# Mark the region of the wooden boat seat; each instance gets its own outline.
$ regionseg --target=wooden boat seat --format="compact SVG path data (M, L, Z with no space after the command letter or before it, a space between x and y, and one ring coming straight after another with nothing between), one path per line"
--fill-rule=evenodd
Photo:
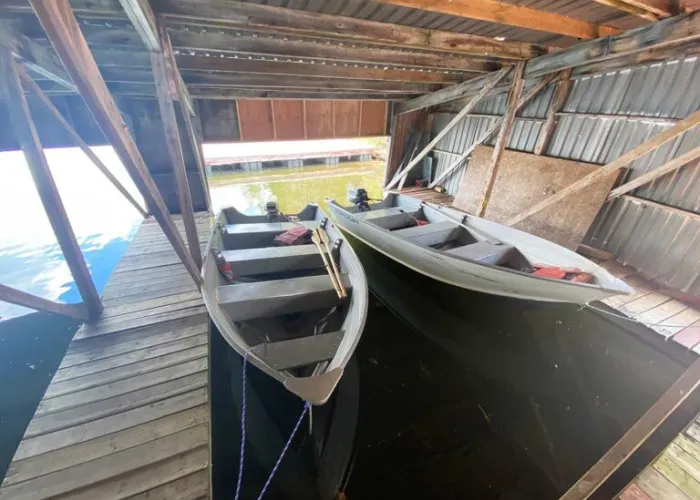
M505 244L496 244L486 241L478 241L480 242L454 248L445 252L454 256L489 264L498 265L507 261L515 250L513 246Z
M217 291L217 299L221 308L227 312L233 321L241 321L259 318L277 316L291 313L332 307L341 303L328 274L321 275L280 280L273 280L250 283L241 283L218 286ZM351 292L351 282L348 274L341 274L342 281L347 291Z
M456 237L460 229L459 226L449 221L441 221L421 226L415 226L393 231L394 234L418 244L428 246L442 244Z
M286 222L270 223L234 224L226 224L224 232L222 236L225 248L230 249L267 247L273 246L273 241L274 237L284 232L299 226L299 224L310 229L319 227L319 221L302 221L297 223Z
M268 247L249 249L225 250L222 253L227 263L231 265L232 272L236 275L241 276L282 272L296 270L312 269L323 266L323 261L317 247L312 244L300 245Z
M344 335L344 331L340 331L269 343L263 343L251 349L251 353L276 370L286 370L329 360L333 358Z
M393 230L416 225L414 218L419 216L419 212L405 212L396 207L386 209L381 209L355 213L353 214L356 218L361 219L388 230Z

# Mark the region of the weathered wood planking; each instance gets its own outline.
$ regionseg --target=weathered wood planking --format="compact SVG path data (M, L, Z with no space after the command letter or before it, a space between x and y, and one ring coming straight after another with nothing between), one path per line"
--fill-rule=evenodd
M487 219L505 224L514 215L555 193L564 187L597 170L600 166L590 164L506 150L501 159L499 171L485 215ZM513 226L575 250L581 241L604 201L617 176L615 172L568 198L565 203L559 203ZM479 145L473 152L456 196L454 206L462 210L476 214L487 177L487 168L490 164L494 148Z
M159 250L169 244L161 229L153 219L147 219L142 225L104 291L106 305L102 319L93 325L84 325L77 333L26 431L0 489L0 499L36 499L60 496L89 499L132 498L208 498L210 490L209 461L208 348L208 320L200 295L182 263L172 263L173 249ZM195 220L201 242L208 239L210 216L197 213ZM173 220L179 232L184 233L182 218ZM160 249L145 253L147 248Z
M700 416L697 416L694 421L689 424L683 432L679 433L663 452L636 477L618 497L623 500L644 499L649 498L679 499L700 498L700 427L698 427Z

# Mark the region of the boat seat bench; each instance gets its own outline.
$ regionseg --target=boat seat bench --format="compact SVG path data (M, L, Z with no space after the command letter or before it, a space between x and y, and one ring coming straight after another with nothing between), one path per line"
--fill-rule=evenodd
M338 331L322 334L269 343L260 344L252 348L250 352L276 370L286 370L329 360L333 358L344 335L344 331Z
M441 221L425 225L406 228L393 231L394 234L417 244L428 246L442 244L454 238L460 227L449 221Z
M273 246L273 241L276 236L301 225L309 229L319 228L319 221L302 221L297 223L287 222L265 223L239 224L229 224L225 225L225 230L222 236L225 248L230 249L251 248L268 247Z
M509 258L515 249L513 246L505 244L494 244L487 241L479 241L479 242L454 248L445 252L454 256L484 263L495 265L503 263Z
M217 299L222 309L227 312L233 321L243 321L259 318L276 316L298 312L333 307L342 303L334 288L329 275L323 275L246 283L240 283L224 285L217 288ZM352 286L349 274L341 274L341 280L346 290L350 293Z
M283 272L294 270L303 270L312 269L324 266L323 261L318 249L313 243L303 245L279 246L248 249L226 250L222 251L223 258L230 264L234 275L241 276Z
M420 215L420 211L412 212L407 212L395 207L385 209L380 209L354 213L353 214L356 218L361 219L388 230L393 230L415 225L415 219Z

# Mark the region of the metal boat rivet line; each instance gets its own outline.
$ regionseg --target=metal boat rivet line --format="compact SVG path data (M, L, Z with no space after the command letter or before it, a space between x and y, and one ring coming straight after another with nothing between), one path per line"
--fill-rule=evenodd
M241 439L239 463L239 470L235 495L235 500L239 500L240 493L244 468L245 446L246 436L245 427L247 408L246 403L247 399L246 395L247 391L247 371L248 357L253 347L246 349L243 359L242 370L242 400L241 423ZM294 438L299 429L304 418L310 407L310 402L305 402L302 412L278 458L265 484L259 494L256 500L261 500L266 492Z

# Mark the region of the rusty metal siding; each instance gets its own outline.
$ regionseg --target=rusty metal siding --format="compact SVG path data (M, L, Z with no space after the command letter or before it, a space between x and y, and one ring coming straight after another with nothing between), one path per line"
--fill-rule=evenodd
M545 154L549 156L604 165L665 130L700 107L700 59L694 57L591 75L574 75L570 94L558 117L557 124ZM617 261L633 266L663 284L694 294L700 294L700 223L696 214L700 213L700 163L694 162L629 193L621 199L604 205L584 240L587 244L612 252ZM474 142L476 129L485 130L496 117L504 113L506 95L487 98L473 111L483 116L465 118L438 144L437 149L451 153L461 153ZM532 152L553 94L553 88L544 91L519 113L507 144L509 149ZM687 132L630 164L620 180L621 184L653 170L700 144L700 127ZM465 168L461 168L446 180L446 188L453 196L456 192ZM438 133L455 114L441 112L434 121L433 134ZM438 175L450 161L446 155L435 155ZM654 203L645 205L637 199L648 200ZM486 144L493 145L493 137Z

